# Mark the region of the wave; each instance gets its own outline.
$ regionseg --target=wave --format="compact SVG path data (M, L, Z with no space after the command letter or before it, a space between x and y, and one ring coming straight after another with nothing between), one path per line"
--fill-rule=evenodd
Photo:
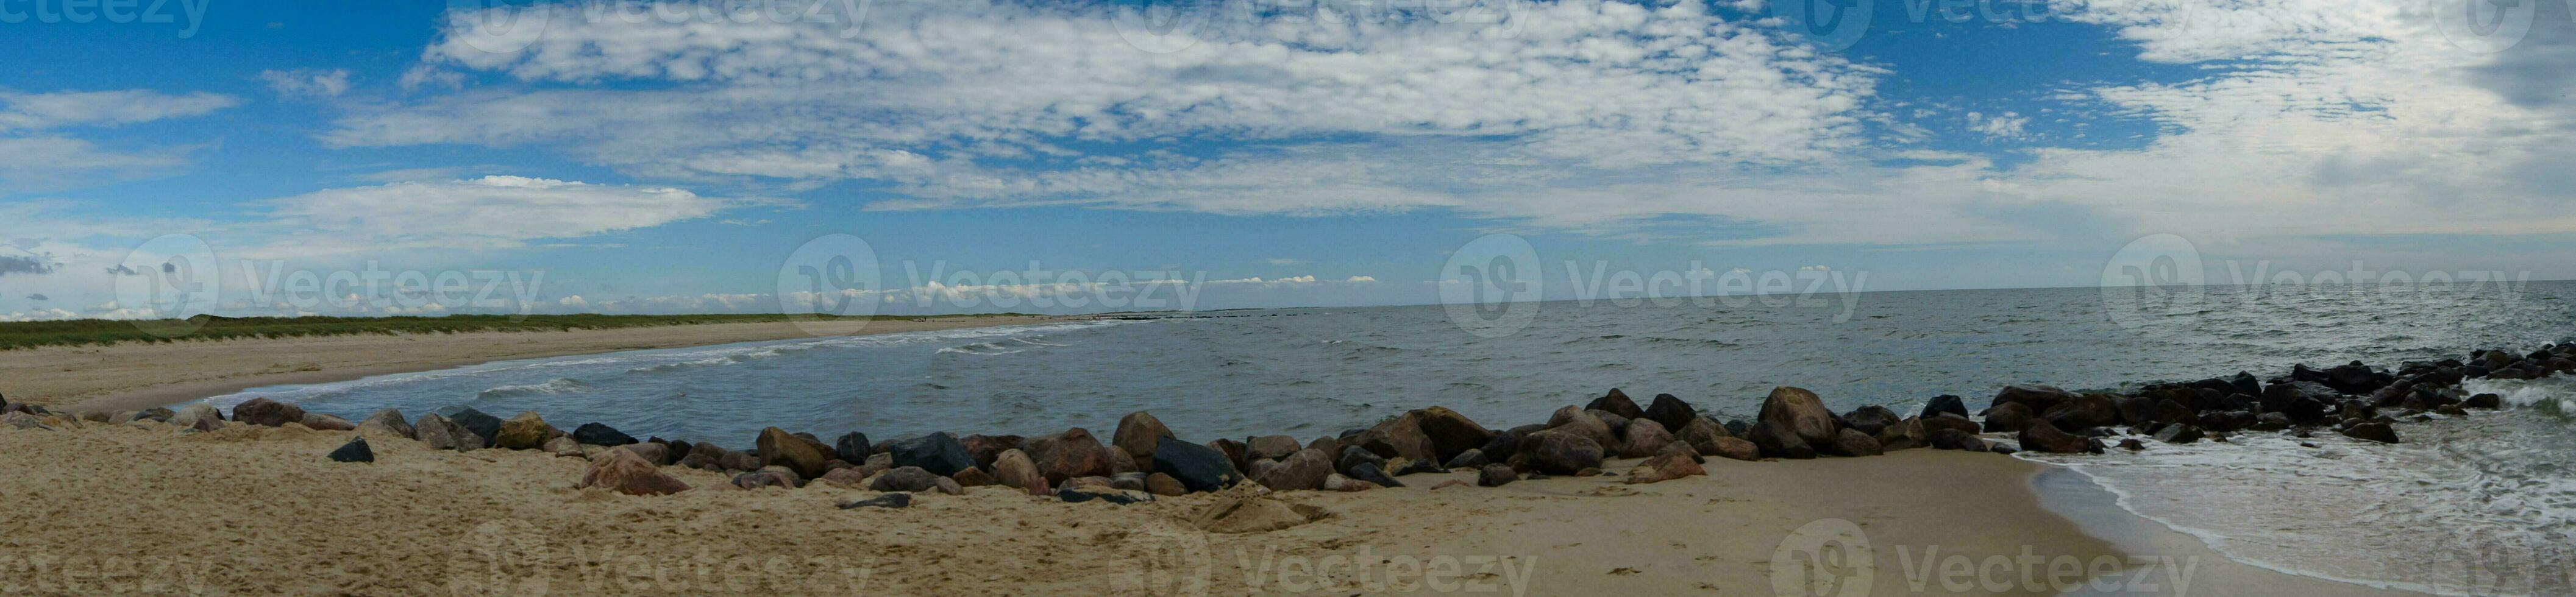
M557 378L543 383L526 385L505 385L484 390L478 394L478 398L504 398L563 394L585 392L593 389L592 385L573 378Z

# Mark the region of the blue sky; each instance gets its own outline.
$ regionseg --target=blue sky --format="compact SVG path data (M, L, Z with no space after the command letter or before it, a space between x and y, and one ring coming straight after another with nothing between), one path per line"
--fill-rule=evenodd
M2272 270L2501 271L2544 279L2576 277L2570 148L2576 148L2576 21L2561 0L2502 15L2500 33L2460 24L2468 0L1883 1L1835 32L1781 18L1810 0L1480 2L1454 5L1241 1L1174 4L862 1L790 2L395 3L170 1L151 15L91 16L58 0L0 0L0 217L0 320L152 316L118 266L160 259L153 238L189 234L213 254L217 312L369 314L488 311L493 305L280 302L257 292L263 271L543 272L506 310L635 312L775 311L782 269L807 241L835 233L863 238L878 263L867 289L881 312L1034 310L989 297L1048 291L1001 272L1174 272L1203 290L1194 308L1432 303L1451 253L1486 234L1516 234L1533 244L1552 299L1582 295L1583 268L1651 272L1868 272L1867 290L2097 285L2136 238L2178 234L2217 282L2230 262L2273 262ZM1139 15L1180 15L1165 28Z

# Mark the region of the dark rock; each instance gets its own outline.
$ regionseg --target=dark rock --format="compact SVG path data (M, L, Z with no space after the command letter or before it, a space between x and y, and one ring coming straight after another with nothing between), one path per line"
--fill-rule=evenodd
M1356 446L1351 446L1344 449L1335 463L1337 469L1344 470L1363 464L1372 465L1383 468L1387 462L1385 458L1367 450Z
M1943 413L1935 415L1928 416L1921 419L1927 434L1938 429L1954 429L1970 435L1975 435L1982 432L1982 427L1974 421L1970 420L1964 416L1952 413Z
M1874 438L1889 427L1897 424L1903 420L1893 411L1882 406L1871 405L1855 409L1841 417L1842 425Z
M2206 430L2223 431L2234 431L2246 429L2256 424L2258 416L2253 413L2246 411L2213 411L2201 413L2197 424Z
M445 417L472 432L482 442L479 447L492 448L494 439L498 437L502 422L501 419L471 408L466 408Z
M2102 451L2100 441L2059 431L2053 424L2043 420L2033 422L2019 434L2018 439L2021 446L2025 449L2049 453L2098 453Z
M1825 446L1822 451L1838 456L1852 457L1877 456L1883 454L1883 448L1872 436L1855 429L1843 429L1838 431L1836 440Z
M1741 419L1732 419L1725 422L1723 426L1731 437L1743 437L1750 433L1752 426L1751 422Z
M953 436L946 432L939 432L923 436L890 442L886 446L885 452L892 456L892 467L917 467L938 476L952 475L959 471L977 466L971 455Z
M1743 438L1726 437L1715 440L1715 450L1705 455L1743 461L1755 461L1761 458L1760 448L1752 442Z
M1995 454L2002 455L2009 455L2022 451L2018 445L2007 442L1996 442L1991 445L1988 451Z
M1995 433L2015 433L2027 428L2034 420L2039 420L2025 403L2017 402L2006 402L1989 409L1985 416L1983 431Z
M1519 440L1526 433L1519 431L1506 431L1497 434L1484 446L1478 450L1485 455L1488 460L1499 461L1508 459L1511 455L1516 454Z
M2493 409L2502 408L2502 399L2500 395L2491 393L2481 393L2470 397L2461 404L2468 408Z
M1640 419L1633 422L1628 426L1616 451L1619 456L1625 458L1644 458L1660 453L1666 446L1674 442L1674 437L1662 424L1646 419Z
M2394 381L2393 376L2377 371L2357 360L2348 364L2331 368L2318 372L2316 381L2343 393L2366 395Z
M2161 421L2155 400L2143 397L2129 397L2120 399L2116 402L2118 417L2121 422L2131 425L2141 425Z
M869 489L882 492L913 492L928 491L937 487L940 475L916 466L900 466L876 476Z
M2255 376L2248 372L2241 371L2227 380L2236 388L2233 393L2251 396L2259 396L2265 394L2265 388Z
M1594 400L1585 406L1584 410L1597 410L1606 411L1626 419L1636 419L1646 417L1645 411L1641 409L1621 390L1614 388L1603 396Z
M1352 479L1373 483L1386 488L1404 487L1405 486L1383 470L1379 464L1362 462L1342 471L1344 475Z
M2144 443L2133 438L2124 439L2117 443L2117 447L2132 451L2141 451L2147 448Z
M1714 454L1717 450L1717 440L1730 437L1723 427L1714 420L1702 417L1689 420L1677 433L1677 439L1704 455Z
M1990 411L2003 405L2017 403L2027 407L2031 413L2045 413L2062 403L2075 399L2077 395L2071 392L2051 386L2039 385L2017 385L2008 386L1999 391L1990 404ZM1986 415L1991 419L1993 414Z
M297 406L270 400L266 398L253 398L234 407L232 417L234 421L250 424L274 427L279 427L289 423L296 423L300 424L306 413Z
M978 467L989 467L1002 451L1026 448L1026 438L1014 435L995 435L973 434L957 438L958 442L967 452Z
M838 508L848 510L865 508L904 509L912 503L912 495L908 493L890 493L875 497L843 503Z
M2394 444L2401 441L2391 425L2383 422L2368 422L2354 425L2339 432L2344 435L2355 438L2382 443Z
M1925 428L1920 418L1909 418L1887 427L1875 437L1883 450L1890 452L1927 446L1927 437Z
M1244 442L1228 439L1216 439L1202 445L1217 450L1226 455L1229 463L1233 465L1238 473L1247 472L1248 468L1247 462L1248 447Z
M1481 487L1499 487L1519 480L1519 476L1515 470L1505 465L1495 464L1482 467L1479 471L1477 485Z
M640 443L635 438L601 423L592 422L581 425L572 432L572 438L581 444L613 447Z
M2086 394L2060 402L2058 406L2042 412L2041 417L2060 429L2085 429L2115 425L2122 420L2114 397L2102 394Z
M1954 414L1964 419L1968 417L1969 413L1961 397L1953 395L1941 395L1933 398L1928 402L1920 414L1920 417L1927 419L1934 417L1942 413Z
M833 455L841 461L851 463L864 463L871 452L872 444L867 436L859 432L849 432L835 439Z
M2158 440L2168 443L2181 444L2188 444L2197 442L2204 438L2204 434L2200 428L2189 424L2171 424L2161 429L2153 436Z
M1930 445L1935 449L1944 450L1962 450L1980 452L1988 451L1988 447L1985 441L1973 435L1953 428L1934 429L1929 436Z
M1605 456L1605 450L1600 444L1580 434L1553 430L1538 432L1524 439L1520 445L1521 452L1513 459L1523 467L1547 474L1572 474L1588 468L1599 468Z
M1310 490L1321 489L1326 477L1333 474L1331 457L1314 450L1302 449L1277 462L1277 466L1269 468L1254 479L1266 487L1279 491Z
M2196 413L2189 407L2182 403L2172 400L2161 400L2156 403L2152 414L2148 421L2159 423L2179 423L2190 422L2196 419Z
M1668 430L1678 432L1687 428L1695 421L1703 421L1694 407L1670 394L1658 394L1643 411L1643 418L1657 422Z
M1747 435L1747 439L1757 446L1759 452L1763 457L1791 459L1811 459L1816 457L1818 451L1797 433L1779 424L1766 422L1757 426Z
M1058 490L1055 495L1064 503L1082 503L1097 501L1114 505L1129 505L1151 501L1150 494L1105 488L1075 487L1066 487Z
M1417 411L1416 423L1421 432L1428 437L1435 455L1442 461L1453 459L1458 455L1470 450L1482 449L1494 439L1494 433L1472 420L1448 408L1436 406Z
M371 449L364 438L353 438L347 443L327 455L329 459L336 462L349 463L372 463L375 459Z
M1430 438L1421 427L1422 411L1410 411L1393 419L1385 421L1355 436L1348 444L1359 446L1379 455L1390 458L1402 457L1413 460L1437 460L1438 455Z
M1151 458L1158 475L1167 475L1176 480L1189 491L1200 492L1220 490L1238 483L1242 478L1222 452L1214 448L1184 442L1167 435L1159 438Z
M1486 458L1482 449L1471 449L1449 460L1444 466L1454 469L1477 469L1491 463L1490 459Z
M1782 386L1774 389L1762 405L1757 420L1761 426L1776 426L1778 430L1790 433L1810 445L1828 444L1836 440L1839 422L1814 393L1800 388Z

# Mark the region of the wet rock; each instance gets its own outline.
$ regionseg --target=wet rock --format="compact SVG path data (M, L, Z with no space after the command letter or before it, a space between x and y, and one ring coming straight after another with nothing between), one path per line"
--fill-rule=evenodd
M2213 411L2201 413L2198 423L2204 430L2221 431L2235 431L2253 427L2257 422L2257 415L2247 411Z
M901 466L877 475L868 489L883 492L917 492L933 490L938 487L942 476L916 466Z
M2127 438L2118 442L2117 447L2132 451L2141 451L2147 448L2145 444L2139 440L2132 438Z
M1342 471L1343 475L1352 479L1372 483L1381 487L1403 487L1404 485L1377 465L1363 462Z
M1924 447L1928 440L1922 421L1918 418L1909 418L1887 427L1875 437L1884 451L1889 452Z
M356 426L340 417L328 414L314 413L307 413L300 422L303 426L320 431L354 431Z
M1921 419L1927 434L1938 429L1954 429L1970 435L1975 435L1982 432L1982 427L1976 422L1971 420L1964 416L1951 413L1943 413L1926 417Z
M1655 456L1632 468L1626 476L1625 484L1647 484L1707 474L1704 468L1681 452L1672 452Z
M848 432L834 440L832 455L843 462L852 463L864 463L871 454L873 446L868 437L861 432ZM979 461L979 465L984 464Z
M1132 458L1141 463L1149 463L1162 438L1174 436L1171 430L1147 411L1138 411L1122 417L1113 435L1112 443Z
M1887 407L1873 405L1859 408L1847 413L1841 417L1842 425L1873 437L1877 436L1888 427L1898 424L1903 420Z
M1724 427L1730 436L1739 437L1745 437L1750 433L1752 425L1748 421L1741 419L1732 419L1724 422Z
M2058 429L2086 429L2120 424L2121 417L2114 398L2103 394L2086 394L2062 402L2041 414L2041 418L2047 420Z
M624 450L605 451L606 456L592 462L585 471L578 488L600 488L630 495L666 495L688 490L690 486L632 453Z
M1158 475L1166 475L1176 480L1189 491L1216 491L1233 485L1243 478L1221 451L1210 447L1192 444L1166 436L1158 440L1152 458Z
M426 444L433 450L444 450L467 451L482 448L485 442L469 429L444 416L435 414L425 414L413 426L416 432L416 439Z
M2165 426L2157 431L2153 436L2160 441L2176 444L2188 444L2197 442L2204 438L2202 430L2195 425L2177 423Z
M1498 464L1483 466L1479 471L1476 484L1481 487L1499 487L1519 480L1519 475L1512 467Z
M1600 467L1606 452L1600 444L1587 437L1574 433L1551 430L1532 434L1520 443L1522 453L1514 456L1519 468L1526 468L1547 474L1572 474L1581 470Z
M1645 411L1641 409L1621 390L1614 388L1603 396L1592 401L1584 407L1584 410L1597 410L1609 412L1625 419L1634 419L1645 418Z
M1774 389L1762 405L1757 420L1756 434L1765 426L1777 426L1779 430L1789 432L1810 445L1828 444L1836 440L1839 422L1814 393L1800 388L1782 386ZM1764 443L1757 439L1756 444Z
M1168 497L1186 495L1189 491L1187 486L1175 477L1163 472L1158 472L1148 475L1145 485L1147 492L1158 496Z
M1445 407L1435 406L1416 411L1415 422L1421 433L1428 438L1433 455L1442 461L1452 459L1466 451L1480 449L1493 440L1494 433L1465 416Z
M1589 415L1600 420L1606 425L1613 437L1623 433L1632 420L1628 418L1609 411L1593 409L1583 411Z
M777 427L769 427L762 430L756 440L756 449L760 455L762 465L783 467L805 478L819 477L826 473L826 463L832 459L832 454L820 448L818 444L795 436Z
M891 467L918 467L935 475L946 476L968 468L977 466L972 457L954 437L945 431L888 443L885 452L890 455Z
M520 450L533 450L541 448L546 439L561 435L560 431L550 426L535 411L526 411L519 414L503 423L494 437L492 445L503 449Z
M635 438L604 424L593 422L580 425L570 435L578 444L614 447L640 443Z
M331 461L344 463L372 463L375 459L374 454L364 438L352 438L350 441L327 455Z
M2189 406L2174 400L2160 400L2154 406L2154 410L2147 421L2161 423L2187 423L2196 419L2196 414Z
M1663 425L1652 420L1640 419L1629 424L1618 451L1619 456L1625 458L1640 458L1652 456L1663 451L1666 446L1674 442L1674 438Z
M1746 438L1756 445L1762 457L1790 459L1811 459L1817 457L1817 450L1797 433L1779 424L1767 422L1754 426Z
M2009 455L2021 451L2021 448L2016 444L2008 442L1995 442L1990 445L1989 451L1995 454L2002 455Z
M1985 415L1983 431L1991 433L2015 433L2029 427L2033 421L2038 419L2025 403L2017 402L2005 402L1991 408Z
M891 493L875 497L843 503L838 508L848 510L866 508L901 509L908 507L912 501L912 496L907 493Z
M254 398L233 407L233 420L242 423L272 427L279 427L289 423L301 423L306 413L298 407L264 398Z
M1941 395L1933 398L1927 403L1919 416L1928 419L1943 413L1953 414L1963 419L1968 417L1969 413L1961 397L1953 395Z
M2025 449L2049 453L2100 453L2102 449L2098 440L2063 432L2045 420L2034 421L2018 435L2020 446Z
M2005 404L2020 404L2027 408L2030 413L2045 413L2059 405L2078 397L2075 393L2051 386L2041 385L2017 385L2008 386L1999 391L1990 404L1990 411L2000 407ZM1990 421L1993 415L1989 412L1987 416Z
M1853 457L1877 456L1883 454L1883 447L1871 436L1863 433L1856 429L1843 429L1838 431L1835 441L1828 444L1821 451L1837 456Z
M2468 408L2493 409L2502 408L2502 399L2500 395L2491 393L2481 393L2470 397L2461 404Z
M466 408L446 417L451 421L470 431L481 444L477 448L488 448L493 446L501 428L502 420L493 416L471 408Z
M2400 442L2400 438L2391 425L2383 422L2368 422L2354 425L2340 431L2340 433L2349 437L2382 443L2392 444Z
M1749 440L1733 437L1726 437L1715 440L1714 450L1705 454L1707 455L1742 461L1755 461L1761 459L1761 453L1759 447Z
M1477 469L1492 463L1481 449L1471 449L1449 460L1444 466L1453 469Z
M1989 452L1989 446L1984 440L1974 435L1951 428L1932 430L1928 438L1933 449L1946 450L1962 450L1976 452Z
M404 438L414 438L417 434L413 426L406 419L403 413L397 409L384 409L376 412L357 425L362 434L370 432Z
M1316 450L1300 449L1254 479L1262 485L1278 491L1313 490L1321 488L1326 477L1332 475L1332 458Z
M1694 407L1670 394L1658 394L1643 412L1643 419L1655 421L1668 430L1677 432L1686 429L1695 421L1705 420L1699 414Z
M1091 476L1110 476L1116 472L1109 453L1110 448L1103 445L1085 429L1073 428L1062 433L1030 440L1024 450L1036 464L1040 472L1052 482L1060 483L1071 478Z
M2143 397L2127 397L2118 399L2116 403L2119 421L2131 425L2141 425L2161 421L2155 400Z

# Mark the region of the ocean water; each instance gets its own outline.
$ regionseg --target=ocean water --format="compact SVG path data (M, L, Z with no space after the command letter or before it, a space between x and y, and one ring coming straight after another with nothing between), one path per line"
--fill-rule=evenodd
M468 406L501 416L534 409L560 427L600 421L630 433L747 446L758 429L772 425L830 436L854 429L882 439L930 432L1040 434L1081 426L1106 434L1124 412L1150 410L1183 437L1195 440L1263 434L1328 435L1421 406L1447 405L1495 429L1543 421L1550 411L1618 387L1641 399L1670 392L1721 418L1750 418L1771 386L1795 385L1816 391L1838 410L1879 403L1909 414L1932 396L1956 393L1980 409L1997 388L2012 382L2109 389L2251 371L2267 379L2298 363L2327 365L2359 360L2381 366L2462 356L2476 347L2525 349L2576 338L2576 282L2534 282L2498 287L2393 290L2353 286L2212 288L2188 303L2142 305L2092 288L1871 293L1813 301L1536 302L1529 326L1494 338L1467 333L1438 306L1224 312L1203 318L1078 321L1016 327L771 342L522 361L328 384L263 388L208 400L222 406L263 395L354 419L390 406L412 414ZM2080 459L2050 458L2093 477L2133 511L2194 534L2237 559L2304 574L2452 593L2565 594L2568 535L2576 523L2576 430L2565 417L2576 410L2576 383L2492 382L2515 405L2501 414L2404 426L2404 445L2362 445L2328 434L2310 440L2250 433L2236 441Z

